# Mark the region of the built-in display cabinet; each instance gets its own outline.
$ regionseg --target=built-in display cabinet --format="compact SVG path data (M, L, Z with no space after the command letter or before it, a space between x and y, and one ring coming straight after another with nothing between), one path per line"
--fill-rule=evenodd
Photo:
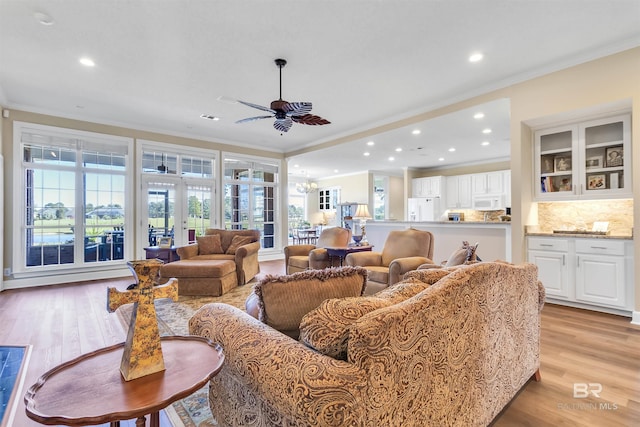
M529 236L527 239L528 261L538 266L538 277L545 287L547 298L556 302L566 302L570 305L629 311L633 310L633 241L624 239L586 238L579 237L575 238L537 237Z
M631 178L631 142L630 114L625 114L565 125L550 129L540 130L535 133L534 174L535 196L538 201L612 198L623 198L632 197Z

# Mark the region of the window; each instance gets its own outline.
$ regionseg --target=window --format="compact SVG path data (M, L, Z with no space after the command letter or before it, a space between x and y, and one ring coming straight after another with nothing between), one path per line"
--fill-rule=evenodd
M224 224L226 229L257 229L261 231L261 248L275 248L277 208L279 204L277 193L279 165L262 160L236 157L226 154L224 162Z
M179 246L194 242L198 236L204 235L206 229L215 226L214 195L215 182L214 173L214 162L217 155L217 151L195 149L157 142L140 140L138 149L141 160L142 181L141 206L141 213L143 224L147 223L147 230L141 230L140 239L145 246L157 246L160 239L170 237L174 245Z
M374 203L374 207L373 220L383 220L387 218L387 214L388 206L386 202L387 198L386 196L388 192L389 181L389 177L385 176L374 176L374 193L373 197Z
M14 132L17 143L16 162L19 166L22 192L21 202L15 205L14 214L21 225L14 235L22 250L22 257L14 257L14 272L31 271L44 268L78 267L126 259L125 230L129 228L127 218L127 188L131 183L126 171L129 150L132 143L130 139L16 122Z
M320 189L318 192L318 197L319 209L322 211L331 211L335 210L337 206L340 202L340 187L331 187L333 188Z

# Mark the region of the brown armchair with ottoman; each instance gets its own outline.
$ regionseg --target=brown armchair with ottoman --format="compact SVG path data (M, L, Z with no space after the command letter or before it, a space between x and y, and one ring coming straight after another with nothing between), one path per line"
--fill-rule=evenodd
M316 244L304 244L292 245L284 247L286 273L290 274L310 269L322 269L332 267L332 261L327 254L326 247L343 247L348 245L351 238L351 231L345 228L339 227L331 227L323 230L320 235Z
M251 280L259 272L258 253L260 246L260 230L235 230L207 229L204 236L197 237L197 243L176 248L181 260L163 265L159 273L162 278L179 278L179 295L199 295L220 296L239 285L243 285Z
M348 254L345 259L347 266L361 266L367 269L369 273L367 287L365 294L370 295L386 288L402 280L405 273L416 269L423 264L433 264L434 238L432 232L410 228L405 230L395 230L390 232L384 244L382 252L358 252Z

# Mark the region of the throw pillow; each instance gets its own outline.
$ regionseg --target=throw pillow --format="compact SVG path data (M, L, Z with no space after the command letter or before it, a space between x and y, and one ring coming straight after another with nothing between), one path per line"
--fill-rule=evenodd
M461 248L454 251L446 262L445 265L449 267L452 266L461 265L469 261L475 261L476 259L475 253L477 245L469 245L468 241L463 241L463 244Z
M304 316L300 324L300 341L321 353L337 359L347 360L347 351L351 328L364 315L406 300L418 294L427 288L437 280L427 282L410 278L393 285L373 296L354 298L333 299L325 301L317 308Z
M300 323L304 315L317 307L326 299L361 296L367 280L367 270L361 267L342 267L342 268L319 270L310 270L282 276L272 275L267 276L254 287L254 292L258 298L258 319L277 330L297 339L299 334Z
M252 243L252 237L248 236L234 236L229 246L226 251L226 254L235 254L237 249L242 246L247 244Z
M323 302L316 308L303 317L300 326L300 341L306 345L323 354L341 360L347 360L347 350L350 327L361 317L378 309L392 305L393 301L376 297L353 297L338 299L330 299Z
M196 238L198 245L198 254L201 255L216 254L220 254L224 253L223 248L222 250L221 240L219 235L207 235L205 236L201 236Z

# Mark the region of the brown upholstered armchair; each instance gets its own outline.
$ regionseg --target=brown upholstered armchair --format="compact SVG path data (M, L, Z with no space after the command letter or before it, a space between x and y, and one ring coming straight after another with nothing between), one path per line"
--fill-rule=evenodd
M365 267L368 271L368 280L365 294L370 295L376 293L401 280L406 272L417 269L422 264L433 264L434 238L431 232L409 228L410 229L391 231L386 240L382 252L361 252L351 253L346 256L346 265Z
M260 230L240 230L206 229L205 235L197 238L198 243L191 244L177 248L176 251L181 260L192 259L231 260L235 262L236 266L237 284L242 285L252 280L260 271L258 259L258 253L261 246L260 241ZM208 240L217 235L216 242L212 242Z
M343 247L348 245L351 237L351 233L348 229L340 227L325 228L321 233L316 244L309 244L291 245L284 248L286 271L287 275L309 269L323 269L333 266L325 248L328 247Z

